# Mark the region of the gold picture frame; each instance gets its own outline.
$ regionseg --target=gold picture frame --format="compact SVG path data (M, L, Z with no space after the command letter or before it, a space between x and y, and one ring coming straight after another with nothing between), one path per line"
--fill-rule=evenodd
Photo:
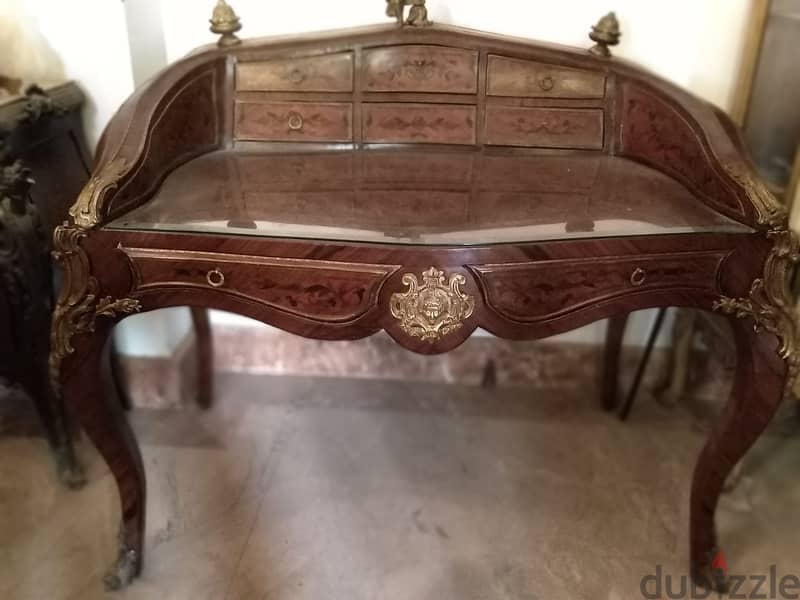
M759 77L761 68L767 71L774 68L776 62L774 53L781 45L777 43L775 29L785 25L785 14L787 5L794 11L794 5L789 5L787 0L750 0L751 6L747 21L747 27L739 75L730 112L733 119L744 131L746 142L758 166L762 167L758 158L760 148L757 139L769 136L769 132L752 131L758 128L759 115L754 115L754 104L759 104L759 85L775 81L774 72L770 82L770 76ZM783 200L792 213L792 222L800 225L800 158L800 135L794 147L794 155L785 156L783 160L782 177L770 177L762 172L772 191ZM790 170L790 176L786 177L786 170ZM794 82L795 87L800 87L800 83ZM779 87L773 94L778 91L783 92ZM797 44L792 47L796 52ZM800 11L800 2L798 6L796 10ZM796 110L800 113L800 107Z

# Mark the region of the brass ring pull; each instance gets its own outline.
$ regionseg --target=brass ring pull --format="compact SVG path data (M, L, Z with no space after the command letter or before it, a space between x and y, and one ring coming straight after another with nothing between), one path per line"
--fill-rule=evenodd
M209 285L213 287L218 288L223 286L225 282L225 276L218 268L214 268L207 273L206 278Z
M552 90L555 84L554 79L550 76L546 76L539 80L539 84L540 88L544 91L548 91Z
M290 81L295 84L301 84L305 79L305 74L299 69L295 69L290 72L289 77Z
M640 268L636 268L632 273L630 277L630 283L636 287L641 286L645 282L646 278L646 272Z
M294 112L290 112L288 120L288 125L289 129L294 131L298 131L302 130L304 123L302 116L298 113Z

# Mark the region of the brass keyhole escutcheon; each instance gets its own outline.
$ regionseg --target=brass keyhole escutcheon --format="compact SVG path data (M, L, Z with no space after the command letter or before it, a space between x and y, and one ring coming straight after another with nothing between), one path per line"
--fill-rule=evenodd
M539 84L540 88L544 91L549 91L553 89L555 83L553 78L550 76L546 76L539 80Z
M292 83L297 84L302 83L305 79L305 74L298 69L295 69L290 72L289 78Z
M646 278L646 272L640 268L636 268L632 273L630 279L631 284L636 287L641 286L645 282Z
M206 278L209 285L213 287L218 288L223 286L225 282L225 277L223 273L218 268L214 268L207 273Z
M302 116L299 113L293 112L289 114L288 122L288 126L290 130L297 131L302 130L304 123Z

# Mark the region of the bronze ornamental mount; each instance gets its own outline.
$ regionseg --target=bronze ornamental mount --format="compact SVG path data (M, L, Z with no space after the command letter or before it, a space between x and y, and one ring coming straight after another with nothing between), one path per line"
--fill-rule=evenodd
M211 26L210 31L221 36L217 43L219 47L228 47L241 44L241 40L235 34L242 29L241 20L230 5L224 0L218 0L210 20ZM386 15L396 20L398 26L419 27L428 27L434 24L429 18L425 0L386 0ZM621 36L619 23L614 12L610 12L602 18L593 26L589 36L596 44L589 51L595 55L608 58L612 56L609 47L617 45ZM406 7L410 8L406 17Z

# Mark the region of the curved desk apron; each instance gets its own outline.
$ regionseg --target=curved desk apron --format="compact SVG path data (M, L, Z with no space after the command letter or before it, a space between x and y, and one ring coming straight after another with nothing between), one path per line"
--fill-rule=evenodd
M109 583L119 587L141 571L146 481L136 440L100 382L102 352L112 326L128 314L179 305L212 307L242 314L305 337L330 340L357 339L384 330L407 349L428 355L459 346L479 327L506 339L538 339L632 310L666 306L687 306L730 314L740 358L731 398L697 461L691 493L691 573L697 580L708 582L717 548L713 515L726 476L764 430L779 403L795 358L795 330L786 288L790 267L797 259L797 242L787 229L785 212L755 175L731 123L708 104L608 54L606 35L592 52L541 45L428 23L418 1L410 23L239 44L232 32L237 22L222 19L223 44L197 52L168 68L129 99L107 127L92 178L71 211L72 220L55 231L56 256L67 275L53 323L51 368L83 427L113 470L122 503L122 551Z

